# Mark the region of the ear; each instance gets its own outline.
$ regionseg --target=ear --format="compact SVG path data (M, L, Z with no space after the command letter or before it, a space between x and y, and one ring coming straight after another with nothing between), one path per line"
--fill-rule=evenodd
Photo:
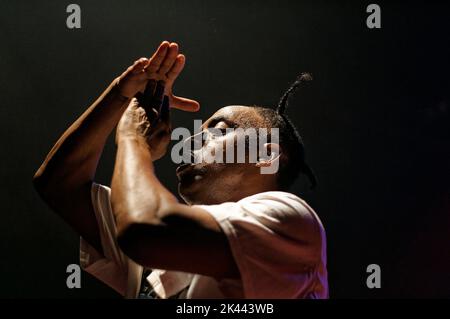
M256 164L257 167L261 167L261 174L272 174L277 172L279 167L279 163L281 155L280 146L276 143L265 143L262 150L260 150L260 156L258 161Z

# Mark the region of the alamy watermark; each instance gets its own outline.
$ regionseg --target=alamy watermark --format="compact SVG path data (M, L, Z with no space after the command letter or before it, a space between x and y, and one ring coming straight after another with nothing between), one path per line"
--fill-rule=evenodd
M66 273L68 273L69 274L66 280L66 284L69 289L80 288L81 288L81 269L79 265L75 264L69 264L66 269Z
M72 29L80 29L81 27L81 9L79 5L77 4L69 4L66 8L66 13L70 13L67 18L66 20L66 24L67 28Z
M381 27L381 9L379 5L377 4L369 4L366 9L366 12L371 14L367 17L366 22L366 24L369 29L380 29Z
M192 135L188 128L180 127L172 130L171 139L180 141L173 146L171 153L171 159L175 164L186 163L196 164L201 163L261 163L260 168L261 174L273 174L277 172L279 168L279 128L224 128L226 129L213 128L201 129L202 124L202 120L194 120L194 134Z
M377 264L371 264L367 266L366 271L369 275L366 280L366 284L369 289L380 288L381 288L381 267Z

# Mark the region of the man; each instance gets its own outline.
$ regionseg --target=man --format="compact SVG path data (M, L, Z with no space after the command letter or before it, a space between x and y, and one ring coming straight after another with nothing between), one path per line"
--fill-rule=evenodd
M226 128L279 128L279 143L265 143L264 151L276 156L260 157L257 162L232 163L206 162L180 166L177 170L180 195L187 204L180 203L155 176L153 163L166 153L171 131L168 106L186 111L197 111L200 105L195 101L175 96L172 91L173 83L184 67L185 58L179 51L177 44L163 41L150 59L140 58L111 84L108 88L62 136L52 149L34 177L34 185L44 200L81 235L81 263L82 267L126 297L177 298L327 298L326 241L323 226L314 211L300 198L284 191L301 171L313 178L312 172L304 162L303 145L291 123L283 114L289 95L301 81L297 81L284 95L277 111L260 107L228 106L218 111L202 125L203 140L199 153L237 139L236 133L231 132L217 137L211 133L213 128L226 132ZM111 188L93 182L98 161L108 136L116 126L117 153ZM276 174L261 174L260 169L274 164L280 164Z

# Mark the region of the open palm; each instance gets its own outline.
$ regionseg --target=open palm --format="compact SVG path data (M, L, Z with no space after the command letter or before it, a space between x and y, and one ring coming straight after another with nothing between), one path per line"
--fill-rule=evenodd
M149 79L161 80L165 82L165 90L164 94L168 96L170 107L186 111L194 112L198 110L200 106L197 101L173 95L173 84L183 69L185 64L185 56L179 53L179 49L177 44L164 41L160 45L156 51L150 59L144 58L139 59L122 74L119 78L119 84L122 94L128 97L134 97L137 92L143 92Z

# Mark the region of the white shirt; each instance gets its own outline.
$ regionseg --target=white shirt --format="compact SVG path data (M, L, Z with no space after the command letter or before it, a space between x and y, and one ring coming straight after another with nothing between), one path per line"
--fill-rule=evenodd
M290 193L277 191L270 191L247 197L237 202L229 202L217 205L199 205L216 219L227 238L240 274L240 279L229 279L217 280L211 277L174 271L154 270L146 279L161 298L167 298L185 290L179 298L299 298L328 298L328 290L326 260L326 238L323 226L319 218L313 210L305 201ZM126 257L118 246L116 239L116 227L110 201L110 188L94 183L91 192L93 205L99 227L102 247L104 255L99 254L94 248L81 238L80 249L80 264L82 268L108 285L127 298L135 298L139 291L143 268Z

